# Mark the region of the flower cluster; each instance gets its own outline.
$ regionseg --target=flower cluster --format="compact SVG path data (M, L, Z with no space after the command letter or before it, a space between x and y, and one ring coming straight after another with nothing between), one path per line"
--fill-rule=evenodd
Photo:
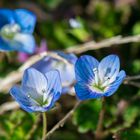
M11 88L10 92L11 94L20 105L23 109L29 112L39 111L43 112L48 110L53 107L54 103L60 98L62 92L61 81L66 79L71 78L71 76L68 70L68 74L65 70L65 67L63 71L63 69L59 69L59 62L58 60L54 60L49 57L45 57L44 59L38 62L30 68L25 71L24 74L21 86L15 86ZM125 71L121 70L119 73L120 65L120 64L118 56L114 55L110 55L106 57L99 63L94 57L85 55L86 56L82 56L76 61L75 66L75 70L76 80L75 89L77 97L81 100L83 100L95 98L100 98L104 96L111 96L118 88L126 76ZM58 63L58 70L53 70L57 67L53 65L56 64ZM64 78L63 76L63 72L66 77ZM70 58L69 54L67 57ZM64 56L67 54L63 54Z
M100 98L104 96L109 96L113 94L118 88L126 76L125 71L121 70L120 72L120 62L118 56L114 55L110 55L102 59L100 63L94 57L86 55L81 56L79 59L73 54L66 54L62 52L55 52L58 56L66 60L69 64L66 63L59 59L55 58L51 56L47 56L42 59L33 65L29 68L25 70L22 81L21 86L16 85L11 88L10 93L16 101L20 104L21 108L28 112L37 112L35 111L44 112L50 110L54 106L55 102L59 99L62 93L67 93L71 91L71 87L75 87L76 94L79 100L83 100L95 98ZM21 61L26 61L29 56L24 53L34 53L32 52L38 53L46 50L46 41L40 49L35 49L35 40L32 34L33 34L34 29L36 21L36 16L31 12L27 10L23 9L10 10L8 9L0 9L0 50L6 51L10 51L14 50L21 51L20 56ZM80 26L73 20L69 21L75 26ZM76 82L75 86L72 85Z

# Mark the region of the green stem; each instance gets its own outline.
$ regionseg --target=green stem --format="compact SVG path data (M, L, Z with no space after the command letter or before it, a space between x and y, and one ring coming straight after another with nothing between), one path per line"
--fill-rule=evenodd
M105 110L105 97L103 97L102 100L102 106L99 116L99 118L96 131L95 135L95 139L98 140L102 139L101 136L102 138L103 125Z
M43 121L43 127L42 136L42 140L44 140L45 136L47 132L47 117L45 112L42 113Z

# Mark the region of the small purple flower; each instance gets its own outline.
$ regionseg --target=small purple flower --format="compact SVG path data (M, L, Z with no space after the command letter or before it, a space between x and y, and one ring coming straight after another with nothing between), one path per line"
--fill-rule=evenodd
M36 21L36 16L31 12L25 9L18 9L14 10L6 9L0 9L0 50L3 51L11 51L15 50L28 53L33 53L35 49L35 40L32 34L33 33Z
M47 45L46 40L43 39L43 41L42 39L39 47L37 46L35 50L34 54L30 55L32 54L28 54L23 52L19 52L18 54L18 58L17 58L19 62L23 63L27 61L30 57L31 56L35 54L37 54L47 51Z
M67 64L62 61L59 60L55 58L49 56L45 57L41 60L34 64L32 67L35 68L41 72L44 73L53 69L57 69L60 73L60 75L62 83L63 89L62 88L62 93L67 93L70 89L70 88L74 82L75 80L75 76L74 65L77 59L77 57L73 54L66 54L62 52L57 52L58 55L62 57L68 61L69 61L70 65Z
M111 96L118 88L126 76L125 71L121 70L120 72L120 62L118 56L114 55L110 55L101 60L100 64L94 57L86 55L82 56L77 60L77 61L75 65L75 69L77 84L76 82L75 89L77 97L81 100L84 100L94 98L100 98L104 96Z
M21 108L28 112L37 112L35 111L44 112L50 110L54 105L56 101L60 98L62 88L61 85L60 76L58 71L56 70L50 71L45 74L43 74L35 69L34 68L30 68L26 70L25 71L23 77L21 86L13 86L10 91L10 93L16 101L20 104Z

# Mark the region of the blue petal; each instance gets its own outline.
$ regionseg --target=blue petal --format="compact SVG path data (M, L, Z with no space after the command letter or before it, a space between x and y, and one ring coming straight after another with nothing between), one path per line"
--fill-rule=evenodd
M46 57L42 58L41 60L31 66L32 67L36 69L42 73L44 73L44 74L48 72L49 71L50 71L55 68L52 68L52 65L53 61L57 61L55 60L49 56Z
M6 24L10 24L15 23L13 12L12 10L6 9L0 9L0 28Z
M34 68L30 68L26 70L25 71L23 77L22 83L22 87L27 87L32 88L36 90L38 94L42 94L42 91L45 90L47 91L47 87L48 83L47 85L47 80L45 76L41 73L35 69Z
M53 96L51 96L47 99L50 100L48 104L43 106L42 108L43 108L42 112L44 112L50 110L54 105L56 101L55 98L55 96L51 97ZM60 96L61 95L57 96L60 97Z
M28 34L23 34L17 33L14 38L14 39L10 41L6 40L2 40L4 39L0 38L0 50L9 51L14 51L14 50L23 52L30 53L30 54L34 52L35 50L35 41L33 36Z
M0 51L8 51L13 50L9 45L7 42L5 42L0 36Z
M20 104L21 108L28 112L33 112L33 111L30 107L32 106L32 102L30 101L30 97L29 99L21 88L17 86L13 86L10 91L10 93L16 101Z
M117 55L110 55L108 56L101 60L101 61L98 68L99 72L99 76L101 81L104 81L104 78L108 77L112 78L110 77L114 78L112 79L116 78L117 74L118 75L120 67L120 63L119 59Z
M43 93L42 92L38 93L36 89L25 85L22 87L22 89L26 95L27 94L35 103L36 101L36 104L41 105L38 103L43 101Z
M2 40L4 39L0 38L0 49L3 50L8 51L15 50L28 53L33 53L35 49L35 41L33 36L28 34L17 33L13 39L11 40Z
M112 84L110 86L107 92L103 94L105 95L103 96L112 96L110 95L114 94L121 84L126 76L126 75L125 71L121 70L118 75L115 82Z
M35 41L33 36L29 34L17 33L14 38L11 42L12 43L14 43L9 45L13 46L13 48L14 50L14 47L19 51L25 52L28 53L33 53L35 50L35 45L36 47L35 42Z
M92 91L88 86L89 85L87 85L82 82L78 82L77 84L76 82L75 88L76 94L78 98L78 99L83 100L91 99L96 98L100 98L104 95L103 94L97 93Z
M22 32L27 33L33 33L36 21L36 16L31 12L25 9L19 9L15 10L15 19L17 23L21 26Z
M81 56L77 61L75 65L76 80L79 81L83 81L87 83L88 83L93 80L94 76L94 74L93 69L98 67L99 62L93 57L92 56L84 55L85 56Z
M60 75L63 87L67 87L72 85L75 80L75 75L74 66L73 64L69 65L65 64L65 63L55 59L51 57L47 56L48 57L45 57L33 65L32 66L32 67L37 69L38 70L43 73L45 73L54 69L57 69L60 73Z
M47 92L48 90L48 95L46 95L45 99L46 97L46 100L49 96L53 96L53 102L57 101L60 97L62 89L61 80L60 79L60 75L58 71L57 70L53 70L53 71L48 72L45 74L47 78L48 82L48 88Z
M68 92L72 89L69 87L63 87L62 90L62 94L70 93Z
M29 107L34 111L32 112L45 112L49 110L50 109L47 109L41 106L33 106Z
M68 61L73 64L75 64L77 60L78 59L76 55L72 54L73 53L67 54L65 53L60 51L56 51L58 52L56 53Z

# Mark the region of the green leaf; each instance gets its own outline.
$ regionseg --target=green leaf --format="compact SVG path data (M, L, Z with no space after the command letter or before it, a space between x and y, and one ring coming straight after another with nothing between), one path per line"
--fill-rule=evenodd
M132 65L132 69L134 73L139 73L140 71L140 60L136 59L138 60L134 60Z
M98 122L98 118L101 107L101 100L93 100L89 101L85 103L82 104L75 112L73 118L73 123L78 126L78 130L82 133L84 133L90 130L93 131L95 130Z
M140 34L140 22L137 22L133 27L132 32L134 35Z

